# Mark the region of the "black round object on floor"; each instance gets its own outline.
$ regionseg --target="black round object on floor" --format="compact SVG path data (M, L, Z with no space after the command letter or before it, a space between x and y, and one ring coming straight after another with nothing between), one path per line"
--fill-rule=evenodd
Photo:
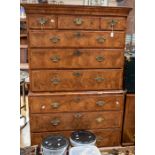
M52 135L54 136L49 136L44 139L42 143L42 146L47 149L52 150L58 150L67 146L68 146L68 141L64 136L56 135Z

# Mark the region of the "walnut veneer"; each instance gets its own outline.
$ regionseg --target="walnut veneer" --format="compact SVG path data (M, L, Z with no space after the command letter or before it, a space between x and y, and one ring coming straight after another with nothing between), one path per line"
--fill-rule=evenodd
M90 130L97 135L97 146L113 146L120 145L121 143L122 124L124 108L124 91L122 90L124 63L124 59L123 55L125 44L126 21L130 8L110 7L77 6L38 4L24 4L27 16L29 51L30 73L30 88L31 92L29 95L30 117L31 139L32 145L41 143L42 138L50 134L62 134L69 137L72 131L81 129Z

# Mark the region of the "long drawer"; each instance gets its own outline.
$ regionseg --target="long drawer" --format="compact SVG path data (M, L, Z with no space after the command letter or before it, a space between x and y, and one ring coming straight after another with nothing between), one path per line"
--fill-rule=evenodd
M123 50L113 50L93 49L30 49L30 60L31 58L30 64L30 68L33 69L41 69L66 68L123 68L124 61L124 54Z
M31 113L42 113L61 112L67 112L90 111L117 110L121 110L123 109L124 95L122 94L92 94L84 93L86 94L81 94L77 92L76 94L70 93L71 94L67 94L63 93L63 95L45 94L44 95L42 94L38 96L34 94L29 96L30 109Z
M106 32L100 31L84 31L58 30L50 30L52 31L46 30L39 31L35 30L31 30L30 32L29 30L29 39L30 47L73 47L82 48L87 47L113 48L124 48L125 42L125 32L114 32L114 37L111 37L110 35L111 31L104 31Z
M113 146L119 146L121 142L120 143L121 135L121 130L119 129L100 129L96 130L91 130L91 132L93 132L96 136L96 143L98 147ZM65 137L69 139L72 132L73 131L61 131L59 132L49 132L35 133L31 133L31 145L37 145L41 144L43 139L46 137L50 135L64 135Z
M68 113L61 113L43 114L31 114L31 121L30 119L31 127L31 131L34 132L55 131L67 130L86 129L98 129L111 128L116 127L114 128L121 127L122 117L122 112L116 111L111 111L109 112L86 112Z
M95 69L93 70L32 70L31 73L31 90L34 91L60 91L89 90L99 90L118 89L122 89L122 84L123 70L121 69Z

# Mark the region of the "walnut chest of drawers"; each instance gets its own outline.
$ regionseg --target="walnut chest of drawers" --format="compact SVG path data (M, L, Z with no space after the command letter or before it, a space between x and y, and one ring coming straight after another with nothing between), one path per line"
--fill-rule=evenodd
M29 51L30 75L30 90L29 97L30 117L31 139L32 145L41 143L42 138L50 134L62 134L69 137L72 131L79 130L89 130L97 135L97 146L115 146L121 144L122 123L124 107L124 93L122 84L123 82L124 55L126 20L127 16L130 10L129 8L101 7L56 5L38 4L25 4L24 6L26 10L28 29Z

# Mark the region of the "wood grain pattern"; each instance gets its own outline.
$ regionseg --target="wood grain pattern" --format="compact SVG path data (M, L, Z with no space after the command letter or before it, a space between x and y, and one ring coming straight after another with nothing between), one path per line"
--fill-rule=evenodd
M88 94L86 93L82 95L80 94L76 94L78 95L73 94L67 95L68 94L60 95L55 95L50 96L44 95L43 94L39 96L33 96L33 95L29 97L30 109L31 113L42 113L61 112L68 112L73 111L71 112L90 111L94 111L119 110L123 110L124 95L122 94L106 94L102 95L96 94Z
M45 115L39 114L31 114L31 121L30 119L31 131L34 132L55 131L67 130L86 129L95 129L114 128L121 127L122 115L122 113L117 111L110 112L106 111L108 112L88 112L70 113L61 113L43 114Z
M125 46L125 33L123 32L115 32L115 33L114 37L110 37L110 35L111 31L107 32L109 31L102 32L104 31L95 31L97 32L91 31L75 31L67 30L69 31L61 30L63 31L57 30L50 30L52 31L44 30L41 31L33 30L29 33L30 44L29 44L32 48L36 47L40 48L40 47L44 48L43 47L67 47L86 48L87 47L91 48L95 47L102 48L124 48ZM100 37L102 42L97 41ZM56 39L56 43L55 41Z
M123 75L122 69L95 69L93 70L32 70L31 73L31 90L34 91L64 91L83 90L103 90L118 89L122 89L122 73Z
M30 68L33 69L60 69L64 68L68 69L73 68L123 68L124 61L124 51L122 50L112 50L94 49L31 49L30 53L31 55Z
M118 128L114 129L105 129L89 130L92 132L96 135L97 139L97 142L96 143L98 147L116 146L118 146L120 145L120 139L121 133L120 129L116 129ZM72 132L73 131L61 131L59 132L48 132L36 133L32 133L31 136L31 145L41 144L43 139L48 136L51 135L63 135L67 138L69 139Z
M85 30L85 29L89 30L90 29L95 30L99 30L100 26L100 19L99 17L85 16L75 16L67 15L69 16L63 15L59 16L58 17L58 29L81 29ZM76 25L76 20L78 20L78 22Z

